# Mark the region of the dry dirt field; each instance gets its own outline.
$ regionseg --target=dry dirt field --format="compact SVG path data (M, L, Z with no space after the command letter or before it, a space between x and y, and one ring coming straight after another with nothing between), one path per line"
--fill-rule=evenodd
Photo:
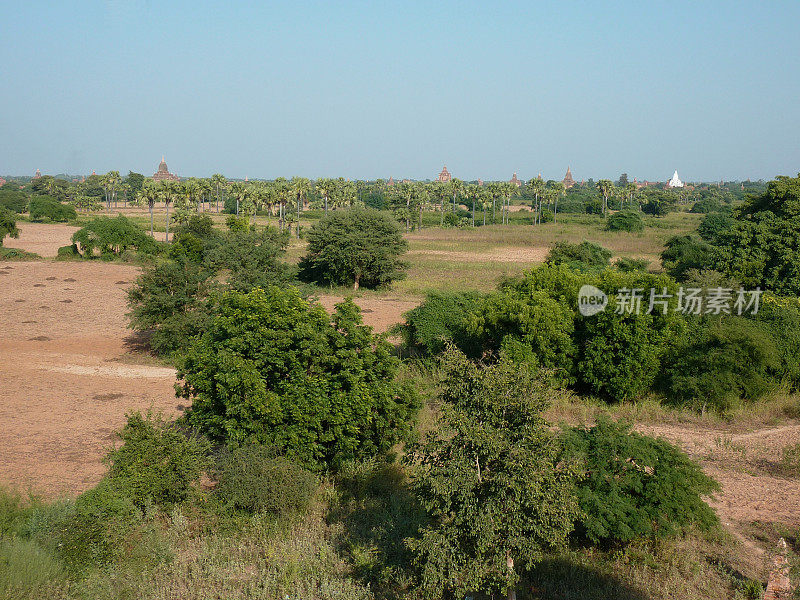
M20 232L19 238L6 238L2 244L7 248L17 248L38 254L43 257L55 257L59 247L71 244L71 237L78 228L66 225L19 222L17 225Z

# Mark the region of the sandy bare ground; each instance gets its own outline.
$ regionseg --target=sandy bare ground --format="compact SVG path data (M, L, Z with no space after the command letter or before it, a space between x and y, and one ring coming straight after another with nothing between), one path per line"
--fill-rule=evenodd
M380 333L388 330L394 325L403 321L403 314L418 306L418 302L395 299L373 298L355 298L354 301L361 310L364 323L372 327L375 331ZM323 295L318 297L320 303L329 313L333 310L335 305L343 300L342 296Z
M71 244L71 236L79 228L61 224L49 224L18 222L17 226L20 232L19 238L6 238L3 242L4 247L17 248L30 252L34 252L44 257L55 257L59 247Z
M125 412L151 408L169 415L177 414L173 369L143 364L126 364L132 358L124 341L131 333L126 327L125 290L138 274L138 268L120 264L40 261L0 263L0 432L0 483L23 489L29 488L49 496L77 493L94 485L105 472L101 460L114 441L113 433L123 425Z
M638 430L651 435L661 436L681 447L701 464L706 472L721 484L722 490L711 503L724 523L734 525L755 522L776 522L795 526L800 525L800 481L787 475L781 468L783 449L788 446L800 443L800 422L786 425L763 428L743 433L728 433L723 430L694 426L664 425L637 426Z
M548 247L503 247L501 248L493 248L485 252L475 252L440 250L411 250L407 253L412 256L427 256L461 262L484 262L507 263L543 263L549 251Z

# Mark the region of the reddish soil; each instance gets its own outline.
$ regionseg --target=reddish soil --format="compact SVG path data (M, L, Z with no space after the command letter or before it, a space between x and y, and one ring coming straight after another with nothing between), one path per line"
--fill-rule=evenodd
M651 435L661 436L681 447L701 464L706 472L721 484L722 489L711 503L724 523L742 525L758 521L779 523L796 526L800 525L800 481L786 473L781 464L784 447L800 443L800 423L795 423L774 427L768 427L743 433L731 433L723 430L696 426L666 425L637 426L638 430Z
M387 331L394 325L403 321L403 314L416 307L420 303L412 301L407 301L395 299L371 298L362 297L353 299L361 310L364 323L372 327L377 332L381 333ZM333 310L335 305L343 300L342 296L323 295L318 297L320 303L329 313Z
M55 257L59 247L71 244L71 236L79 228L60 224L47 224L20 222L16 223L21 235L17 238L6 238L3 242L4 247L17 248L38 254L43 257Z
M173 369L140 364L144 358L131 355L125 341L131 332L126 327L125 289L138 274L138 268L120 264L40 261L0 263L0 330L0 451L0 483L53 496L80 492L94 485L104 473L102 458L114 442L114 432L124 424L124 414L131 410L152 408L170 415L177 413Z

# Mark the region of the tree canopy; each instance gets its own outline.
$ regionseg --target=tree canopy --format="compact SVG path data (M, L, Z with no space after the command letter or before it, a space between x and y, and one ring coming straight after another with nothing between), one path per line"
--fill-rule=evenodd
M341 211L332 211L312 227L308 234L308 251L301 261L300 268L301 278L325 284L352 285L357 290L360 286L377 287L402 277L406 264L399 259L405 253L407 245L397 224L387 215L371 209L350 209Z
M178 364L182 395L193 400L187 419L214 439L236 446L251 441L276 446L288 456L313 469L335 468L346 460L368 457L386 451L409 430L418 404L412 390L395 382L398 365L390 344L363 325L358 307L349 299L337 306L332 318L320 304L304 300L297 289L272 287L242 293L233 291L223 294L206 328Z

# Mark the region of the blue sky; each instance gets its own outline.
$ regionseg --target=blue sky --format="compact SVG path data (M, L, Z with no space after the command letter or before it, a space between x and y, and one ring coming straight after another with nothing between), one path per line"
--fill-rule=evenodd
M616 178L622 171L640 179L666 180L676 168L684 180L755 179L800 172L800 2L787 2L288 2L253 5L247 2L0 2L0 72L5 86L0 101L0 174L18 174L131 170L151 174L164 153L171 170L185 176L206 176L219 171L230 177L341 176L352 178L433 178L445 163L456 177L506 180L509 176L560 178L570 164L576 178Z

